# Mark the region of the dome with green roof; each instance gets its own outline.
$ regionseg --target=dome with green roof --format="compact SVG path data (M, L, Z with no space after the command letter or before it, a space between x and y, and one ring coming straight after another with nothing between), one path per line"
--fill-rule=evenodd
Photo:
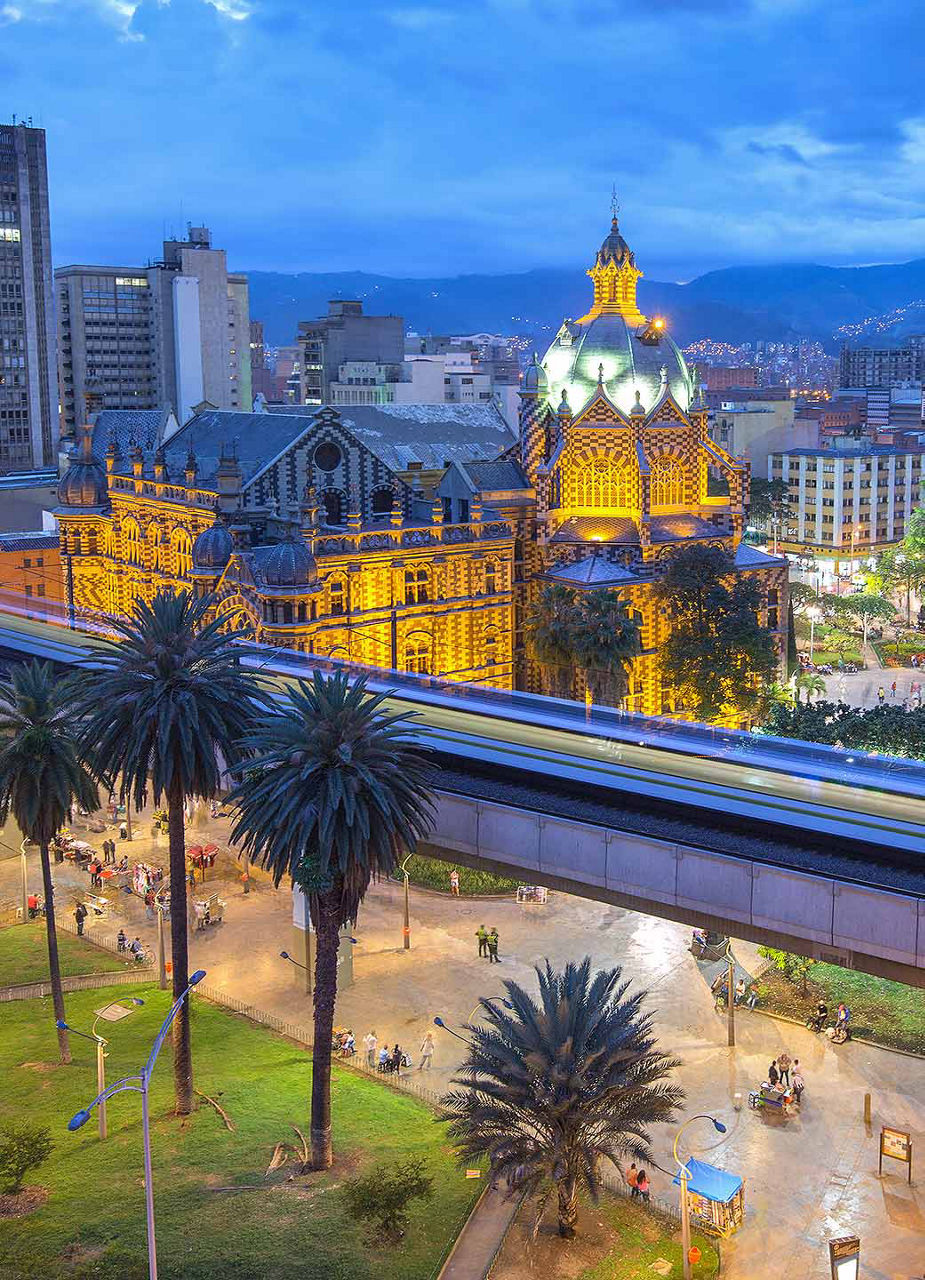
M620 233L616 216L588 274L594 283L594 300L589 313L577 320L565 320L542 360L549 386L549 403L556 404L564 390L573 413L577 414L597 392L600 377L607 397L625 414L629 414L637 400L637 390L644 410L650 411L662 393L666 369L668 390L681 409L688 412L692 397L692 381L682 353L666 331L662 318L647 319L638 309L635 284L642 273L635 265L634 255Z

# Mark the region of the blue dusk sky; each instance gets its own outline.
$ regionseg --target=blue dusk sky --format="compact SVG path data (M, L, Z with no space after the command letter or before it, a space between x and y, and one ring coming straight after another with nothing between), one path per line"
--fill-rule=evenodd
M612 182L620 195L622 227L649 279L682 279L725 265L790 261L865 263L925 257L925 102L921 93L925 6L915 0L471 0L34 0L0 0L0 113L28 117L47 130L55 262L139 263L157 255L164 234L204 221L236 269L351 270L418 276L584 265L606 230Z

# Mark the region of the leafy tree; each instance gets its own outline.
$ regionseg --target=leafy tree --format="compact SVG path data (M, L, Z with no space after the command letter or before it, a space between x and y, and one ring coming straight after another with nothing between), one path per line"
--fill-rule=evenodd
M819 603L818 593L809 584L801 582L795 582L790 584L790 602L794 611L798 615L804 615L807 609Z
M768 480L761 477L753 476L750 481L749 506L749 518L752 523L759 524L767 522L772 516L785 518L789 505L789 486L782 480Z
M770 961L774 968L783 973L790 983L800 986L801 994L805 996L807 992L807 978L816 961L811 958L785 951L759 945L758 954Z
M372 879L389 875L404 852L412 851L431 825L433 772L425 754L416 742L406 714L387 714L382 708L388 693L370 695L365 676L352 683L343 672L328 677L316 672L312 680L287 689L281 705L265 712L244 745L252 754L232 798L236 807L231 840L271 872L277 885L285 874L306 894L316 938L311 1126L312 1167L323 1170L332 1164L330 1084L332 1038L340 929L355 918Z
M808 704L813 698L825 695L827 686L824 679L816 673L810 672L804 672L797 676L795 683L796 698L799 699L801 693L805 695Z
M671 558L656 589L659 598L667 604L672 618L671 631L660 652L662 676L701 720L712 721L723 717L750 718L761 712L766 701L766 688L778 671L778 658L773 634L757 621L761 602L759 586L752 577L736 575L732 557L722 548L695 545L681 549Z
M363 1176L345 1180L343 1190L348 1210L353 1217L360 1220L370 1219L375 1222L381 1235L395 1239L403 1235L408 1225L410 1203L416 1199L428 1201L434 1197L433 1177L427 1174L424 1160L419 1157L410 1157L397 1165L381 1164Z
M575 663L585 671L589 689L595 701L621 702L627 696L632 660L642 652L639 626L625 601L613 590L603 589L579 594L572 629L572 651Z
M442 1098L443 1114L463 1162L488 1158L495 1179L506 1178L538 1197L537 1228L550 1194L557 1194L559 1235L574 1236L580 1185L597 1198L601 1159L651 1161L649 1125L671 1122L683 1100L683 1091L667 1079L680 1064L656 1048L651 1014L644 1012L645 991L630 996L619 967L592 973L590 957L557 972L548 961L537 969L539 1002L512 980L504 983L511 1011L484 998L480 1023L467 1026L470 1052L452 1083L459 1087Z
M552 692L561 697L571 696L574 678L573 622L576 604L576 592L560 584L550 584L543 588L535 604L525 619L524 630L528 651L542 669Z
M761 731L777 736L843 747L847 750L869 752L902 758L925 759L925 708L906 709L894 703L865 709L826 701L799 703L793 706L771 705Z
M870 625L875 620L889 621L895 615L895 609L891 602L883 596L866 592L860 592L842 598L840 608L842 614L852 617L861 623L863 630L863 646L867 645Z
M911 626L911 598L913 592L921 590L925 582L925 553L903 543L884 552L878 559L874 570L868 579L867 590L875 594L893 591L905 596L906 625Z
M856 637L842 630L832 629L824 638L825 649L843 658L847 654L855 650L857 645Z
M82 758L73 720L70 684L55 680L51 664L33 663L16 667L0 683L0 824L12 815L24 837L39 847L44 891L46 934L53 1008L56 1021L66 1021L56 931L56 910L49 853L50 842L64 824L74 804L91 811L99 804L94 778ZM58 1028L60 1059L65 1063L71 1061L67 1031Z
M112 788L121 774L120 790L140 811L150 791L157 806L165 799L168 816L170 883L171 951L174 998L180 996L188 985L188 935L184 805L188 798L213 799L221 790L223 770L235 767L242 759L241 739L250 731L261 696L255 678L240 668L237 652L220 619L206 620L214 600L164 591L150 603L138 600L130 617L112 622L118 640L93 643L81 681L82 740ZM183 1003L174 1023L174 1069L177 1113L188 1114L193 1106L192 1058L188 1001Z
M29 1122L23 1122L7 1127L0 1135L0 1186L5 1193L16 1194L22 1189L24 1177L29 1171L38 1167L48 1158L55 1146L48 1127Z

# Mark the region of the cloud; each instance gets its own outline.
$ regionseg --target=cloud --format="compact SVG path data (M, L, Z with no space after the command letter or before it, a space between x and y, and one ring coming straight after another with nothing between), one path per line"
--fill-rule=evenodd
M0 25L10 24L21 21L23 16L22 10L11 4L2 4L0 7Z

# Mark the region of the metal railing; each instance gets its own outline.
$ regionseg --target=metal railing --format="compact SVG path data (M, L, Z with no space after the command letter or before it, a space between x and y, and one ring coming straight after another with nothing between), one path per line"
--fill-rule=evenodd
M96 974L63 976L61 980L63 992L72 992L124 985L147 985L157 980L156 970L148 967L139 967L121 971L113 971ZM51 996L51 982L46 980L0 988L0 1003L43 998Z

